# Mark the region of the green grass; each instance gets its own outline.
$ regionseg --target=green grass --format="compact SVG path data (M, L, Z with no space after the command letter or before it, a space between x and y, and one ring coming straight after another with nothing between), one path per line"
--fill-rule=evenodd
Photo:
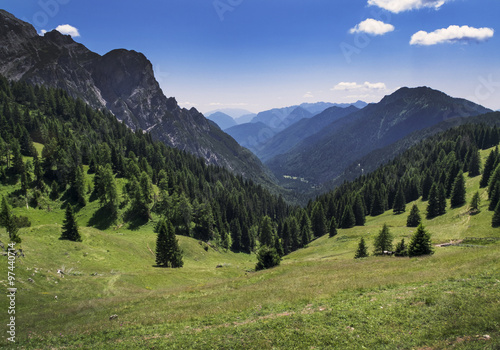
M89 349L274 349L500 349L500 239L500 230L491 228L492 213L487 211L486 196L482 188L481 213L470 216L467 206L451 210L441 217L424 221L425 228L431 233L433 244L464 240L461 245L435 248L435 255L418 258L373 257L357 260L352 259L360 237L364 237L372 254L373 239L384 223L388 224L396 242L402 238L409 239L415 229L405 227L407 214L395 215L390 211L377 217L369 217L365 226L340 231L336 238L320 237L308 246L285 257L278 268L254 273L255 255L218 251L188 237L178 237L184 256L185 266L180 269L153 268L155 240L154 221L132 231L125 225L114 225L103 231L86 226L99 204L91 202L77 214L84 242L76 243L59 240L64 212L61 202L54 202L51 211L35 209L15 208L15 214L29 216L34 226L20 230L25 257L16 259L16 312L17 348L36 349L82 348ZM467 180L467 202L478 189L479 177ZM0 256L0 284L6 288L7 259ZM15 186L0 187L0 194L11 193ZM421 214L425 214L426 202L417 201ZM0 228L0 241L7 243L6 231ZM0 309L7 310L7 299L1 298ZM1 346L7 344L7 334L2 331ZM66 271L63 279L57 273L58 268ZM109 315L118 314L117 320L109 321Z

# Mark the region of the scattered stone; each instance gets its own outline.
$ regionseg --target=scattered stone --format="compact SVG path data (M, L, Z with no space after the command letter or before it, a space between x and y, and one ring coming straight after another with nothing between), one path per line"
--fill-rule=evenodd
M32 278L28 278L28 282L34 283L34 280Z
M111 315L109 318L110 321L114 320L118 318L118 315L114 314L115 315Z

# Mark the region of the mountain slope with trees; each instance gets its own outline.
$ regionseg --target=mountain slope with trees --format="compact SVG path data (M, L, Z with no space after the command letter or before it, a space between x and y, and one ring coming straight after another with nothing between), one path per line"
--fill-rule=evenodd
M155 78L152 64L143 54L133 51L121 49L112 51L102 56L91 51L81 44L77 43L68 35L62 35L56 29L40 37L32 25L18 19L4 10L0 10L0 74L11 80L63 89L73 98L79 98L85 103L96 109L105 108L131 129L148 131L154 140L159 140L168 145L204 158L208 164L213 164L225 167L234 173L272 187L275 180L258 159L193 108L189 110L180 108L174 97L167 98L164 94Z

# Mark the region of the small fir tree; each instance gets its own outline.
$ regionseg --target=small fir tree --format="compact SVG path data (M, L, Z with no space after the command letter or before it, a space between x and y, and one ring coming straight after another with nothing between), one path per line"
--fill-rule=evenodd
M326 219L323 207L321 203L322 202L317 202L314 206L311 217L313 235L316 237L321 237L327 233L327 230Z
M451 208L456 208L461 206L465 204L466 200L465 199L466 194L465 181L462 170L460 171L456 177L453 184L453 188L451 194L451 201L450 199Z
M14 216L11 211L11 209L6 200L5 197L2 197L2 201L0 213L0 226L5 227L7 232L9 236L10 241L17 243L21 243L21 239L18 233L18 227Z
M364 238L361 238L356 252L354 258L356 259L368 257L369 254L368 253L367 246L366 246Z
M496 206L492 220L492 227L496 228L499 227L500 227L500 201Z
M471 151L470 160L469 159L468 170L469 174L467 175L470 177L474 177L480 175L480 171L481 165L479 150L478 149L474 147Z
M395 250L395 254L393 255L400 257L408 256L408 249L403 238L399 243L397 243Z
M182 251L179 246L177 238L175 237L174 228L172 224L168 221L163 220L159 223L158 230L156 252L156 262L158 266L163 267L180 268L183 266Z
M470 206L470 210L471 214L475 214L479 213L480 200L480 196L478 191L476 191L473 196L471 200Z
M374 243L374 255L381 255L386 251L392 251L392 236L386 223L376 237Z
M335 218L336 217L332 217L331 222L330 220L329 231L329 237L333 237L337 235L337 224Z
M436 183L433 183L429 192L429 199L427 203L427 219L431 219L439 215L439 206L437 194L438 190Z
M354 213L353 212L352 208L348 203L345 207L344 212L342 216L341 223L340 227L343 229L348 229L354 227L356 222Z
M408 255L411 257L425 255L433 254L433 250L432 247L430 234L424 228L423 224L420 224L417 229L417 230L412 237L410 243L408 247Z
M421 222L421 218L418 206L415 204L414 204L407 219L407 227L417 227Z
M394 200L393 211L396 214L400 214L406 211L406 202L403 190L401 185L399 185L397 190L396 195Z
M274 247L271 247L264 245L259 250L257 254L257 259L258 261L255 268L256 271L267 269L271 268L280 264L281 258L279 254Z
M60 239L63 240L68 240L77 242L81 242L82 240L79 232L74 213L72 206L68 204L65 214L65 219L63 223L62 232Z
M488 186L489 180L492 174L492 173L495 169L495 165L497 161L498 157L498 154L497 154L495 150L491 151L487 159L484 167L482 176L480 182L480 188L484 188Z

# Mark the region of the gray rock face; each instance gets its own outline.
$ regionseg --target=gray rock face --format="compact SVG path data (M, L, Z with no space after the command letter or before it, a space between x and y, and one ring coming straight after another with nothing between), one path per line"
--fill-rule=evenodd
M140 129L151 132L154 138L170 146L175 147L205 158L208 163L226 167L236 173L261 182L272 182L262 163L251 153L243 148L195 109L188 110L180 108L174 98L166 98L154 76L152 64L143 54L123 49L114 50L102 56L87 49L84 45L77 43L68 35L64 35L54 30L40 37L32 25L18 19L4 10L0 10L0 74L11 80L22 80L29 83L64 89L73 97L80 98L94 108L106 108L133 130Z

